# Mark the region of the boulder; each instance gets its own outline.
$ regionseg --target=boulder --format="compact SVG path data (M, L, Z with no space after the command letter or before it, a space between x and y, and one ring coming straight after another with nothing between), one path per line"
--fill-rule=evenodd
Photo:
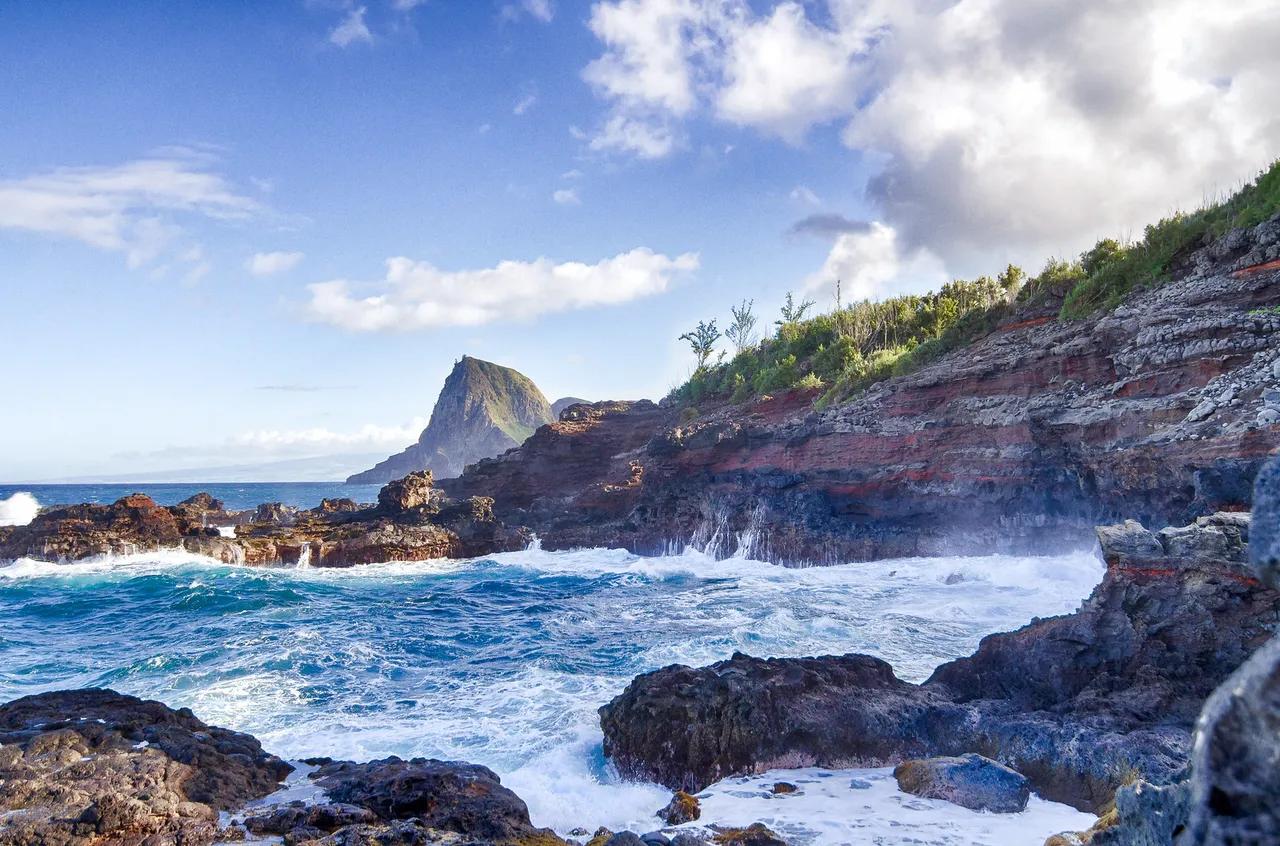
M433 495L440 496L434 489L433 473L429 470L411 473L384 486L378 494L378 509L385 515L393 518L402 517L415 513L421 513L433 507Z
M220 512L224 511L224 505L223 501L215 499L209 492L201 492L181 501L178 505L191 510L199 512Z
M744 828L724 828L713 826L714 835L712 840L721 846L787 846L786 841L762 823L755 823Z
M699 800L695 797L683 791L676 791L668 805L658 812L657 816L669 825L676 826L699 819L701 812Z
M100 689L46 693L17 700L0 707L0 831L0 844L7 846L80 846L85 843L201 846L227 837L219 826L219 811L229 810L272 793L292 767L263 751L255 738L204 724L185 709L175 711L160 704Z
M1236 512L1200 518L1187 527L1153 533L1134 525L1099 532L1108 566L1101 582L1077 613L1034 621L1018 631L987 636L974 655L941 665L923 685L898 680L889 664L867 655L762 660L741 654L701 670L677 665L641 675L600 711L605 753L622 774L693 792L725 778L783 766L865 767L893 765L912 759L979 753L1023 773L1040 796L1098 814L1107 808L1132 769L1154 784L1171 783L1184 772L1190 752L1192 728L1206 697L1270 637L1280 616L1280 594L1261 584L1247 565L1248 516Z
M502 786L496 774L482 766L417 758L408 760L392 757L367 763L333 762L318 768L310 777L327 792L332 801L362 807L374 813L383 821L412 820L427 828L455 832L477 840L509 842L541 832L531 824L526 804L514 793Z
M957 757L946 757L906 761L894 768L894 775L901 790L924 798L939 799L977 811L989 811L995 813L1017 813L1025 809L1030 796L1028 780L1018 772L973 752Z

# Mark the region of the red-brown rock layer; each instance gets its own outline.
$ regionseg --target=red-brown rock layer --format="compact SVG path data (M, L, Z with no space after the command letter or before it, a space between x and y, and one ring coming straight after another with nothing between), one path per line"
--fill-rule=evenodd
M996 332L905 377L893 378L834 408L814 409L813 394L796 392L743 405L705 405L695 422L681 422L679 410L640 402L580 406L574 420L544 426L519 448L475 465L445 485L454 496L491 495L498 518L528 525L550 549L600 545L654 552L693 542L724 556L738 551L774 561L818 563L910 555L1061 550L1064 545L1092 543L1092 526L1130 518L1153 527L1181 524L1215 511L1248 510L1253 479L1266 456L1280 445L1280 314L1271 309L1280 303L1280 267L1232 274L1254 240L1270 236L1264 226L1240 239L1234 254L1210 247L1192 260L1193 273L1157 289L1137 293L1112 313L1066 323L1029 310Z

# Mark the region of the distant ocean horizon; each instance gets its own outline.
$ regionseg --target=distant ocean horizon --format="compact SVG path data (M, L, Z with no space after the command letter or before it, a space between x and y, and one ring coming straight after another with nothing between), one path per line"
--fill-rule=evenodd
M207 492L224 503L227 510L247 510L266 502L280 503L305 509L317 507L323 499L350 498L361 504L376 502L379 485L350 485L340 481L317 482L203 482L51 484L0 484L0 502L20 493L33 495L41 507L86 503L107 505L133 493L145 493L162 506L174 505L200 492Z

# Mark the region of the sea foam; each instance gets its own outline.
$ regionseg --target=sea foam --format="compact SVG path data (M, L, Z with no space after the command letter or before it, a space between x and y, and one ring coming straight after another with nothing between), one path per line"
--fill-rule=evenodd
M532 549L487 559L380 564L341 570L237 567L177 551L98 559L70 565L21 560L0 570L0 701L49 689L101 686L190 708L207 722L253 733L272 752L295 760L318 756L362 761L394 755L471 761L491 767L528 803L534 823L566 833L576 828L651 831L670 793L654 785L622 782L604 760L597 708L619 694L636 675L674 663L704 665L742 651L762 657L863 652L885 658L905 680L923 681L937 664L972 652L982 635L1074 609L1104 573L1098 557L1083 553L1044 558L1005 556L909 559L792 570L743 558L720 560L696 551L655 558L602 549L556 552ZM968 843L1036 842L1057 830L1087 828L1088 816L1034 799L1027 812L1004 819L904 796L884 773L794 771L720 783L706 790L704 823L767 822L800 846L865 842ZM802 794L781 800L764 789L769 778L798 783ZM874 785L869 791L849 787L856 778Z

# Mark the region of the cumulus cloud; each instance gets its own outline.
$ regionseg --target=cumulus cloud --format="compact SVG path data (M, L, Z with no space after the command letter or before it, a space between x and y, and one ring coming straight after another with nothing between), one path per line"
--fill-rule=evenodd
M581 201L577 193L576 189L563 189L554 191L553 199L557 204L566 205L579 205Z
M213 161L207 156L172 150L171 154L105 167L66 167L18 179L0 181L0 228L31 231L75 239L96 247L125 253L130 267L144 266L175 246L185 232L178 222L183 216L228 221L247 220L266 212L258 202L235 191L225 178L209 169Z
M344 48L354 43L372 43L373 37L365 21L367 10L363 5L350 10L342 22L331 31L329 37L330 42L340 47Z
M503 261L494 268L446 273L427 263L401 257L389 259L384 280L364 286L341 279L309 285L311 298L302 311L309 319L354 331L412 331L441 326L474 326L497 321L524 320L543 314L604 305L615 305L663 292L699 267L698 256L692 252L673 258L641 248L590 265L576 262L556 263L544 257L530 262ZM356 290L374 288L374 295L360 296Z
M816 125L838 125L845 145L883 164L867 193L906 251L923 247L950 262L1012 258L1031 261L1050 253L1077 251L1100 235L1126 233L1177 208L1195 207L1208 195L1229 190L1280 154L1279 52L1266 47L1280 39L1280 6L1271 0L1239 0L1207 12L1199 0L1080 0L1071 4L1052 0L788 0L761 5L739 0L601 0L593 5L590 24L604 51L584 69L584 78L608 105L592 145L653 158L674 153L679 144L627 145L620 127L662 127L666 138L679 138L684 124L695 118L715 119L799 144Z
M894 230L880 223L865 225L863 230L840 234L821 269L806 279L804 288L806 293L820 298L831 297L839 280L843 299L847 301L882 298L903 293L920 293L936 288L949 280L945 265L937 256L922 248L908 249L905 253Z
M302 252L279 252L255 253L246 263L246 269L254 275L263 276L274 274L289 270L298 264L304 257Z
M865 233L871 230L872 225L865 221L851 220L838 213L818 213L808 216L792 225L788 230L788 234L792 236L806 235L826 240L845 234Z

